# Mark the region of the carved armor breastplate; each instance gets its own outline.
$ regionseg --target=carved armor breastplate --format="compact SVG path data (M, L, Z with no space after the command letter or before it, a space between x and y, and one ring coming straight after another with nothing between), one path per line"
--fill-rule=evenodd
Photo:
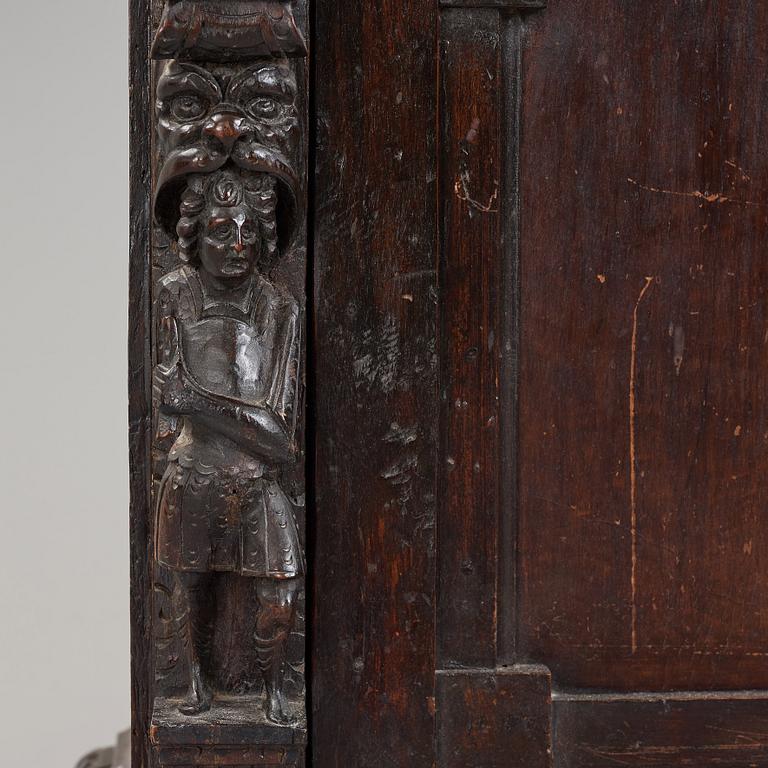
M257 406L264 405L268 389L265 380L272 366L265 354L268 350L263 343L265 330L255 327L253 315L254 296L257 292L257 281L253 280L239 302L218 302L207 295L196 271L187 270L184 275L187 289L194 300L185 305L187 310L177 314L179 354L187 374L205 393Z
M172 344L177 347L168 357L179 356L189 377L206 393L245 405L270 408L283 419L291 430L295 419L300 325L295 304L285 301L266 280L257 276L239 303L217 302L206 296L200 278L194 269L183 267L170 276L166 284L176 328Z
M272 369L271 350L265 346L256 329L234 317L214 316L183 325L181 337L182 361L189 375L205 392L258 406L263 405L269 395Z

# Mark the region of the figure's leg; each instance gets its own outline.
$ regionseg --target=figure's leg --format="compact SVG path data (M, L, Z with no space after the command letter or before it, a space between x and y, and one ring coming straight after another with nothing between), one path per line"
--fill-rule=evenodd
M187 652L190 677L189 695L178 711L186 715L197 715L210 709L212 700L212 690L206 675L210 657L214 624L214 614L213 575L208 573L175 572L176 586L176 611Z
M266 693L265 709L269 720L279 725L291 725L296 722L286 712L283 688L285 670L287 642L294 618L296 596L299 590L300 580L295 578L286 580L272 579L258 579L257 590L260 607L256 628L256 642L259 665L264 678Z

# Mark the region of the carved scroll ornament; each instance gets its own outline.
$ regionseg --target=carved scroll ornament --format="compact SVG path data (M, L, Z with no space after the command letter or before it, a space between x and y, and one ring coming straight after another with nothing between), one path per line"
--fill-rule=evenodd
M304 181L299 105L306 102L297 85L297 66L287 58L307 52L289 2L183 1L167 4L155 41L157 141L155 203L161 270L154 287L155 359L153 378L156 470L154 540L159 600L155 636L156 651L174 671L176 685L157 677L153 730L159 766L185 760L185 749L211 749L211 765L231 749L248 764L265 764L265 749L281 764L301 765L307 726L302 683L303 647L294 641L305 576L301 509L303 298L294 291L304 280L302 205Z

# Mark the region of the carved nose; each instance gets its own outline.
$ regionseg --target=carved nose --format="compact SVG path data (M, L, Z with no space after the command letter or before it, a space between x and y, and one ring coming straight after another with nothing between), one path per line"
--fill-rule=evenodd
M237 140L245 134L246 130L246 121L244 117L233 113L220 113L213 116L203 127L203 134L211 137L215 139L223 145L225 149L229 152Z
M233 249L236 253L240 254L241 253L245 250L245 246L242 240L238 239L238 240L234 246Z

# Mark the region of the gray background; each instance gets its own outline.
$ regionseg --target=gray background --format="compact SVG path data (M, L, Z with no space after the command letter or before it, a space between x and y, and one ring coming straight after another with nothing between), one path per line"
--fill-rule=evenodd
M90 747L113 743L114 735L129 724L128 508L126 363L128 238L127 0L5 0L0 15L0 69L2 80L0 188L1 263L0 290L0 517L0 764L12 768L71 768Z

